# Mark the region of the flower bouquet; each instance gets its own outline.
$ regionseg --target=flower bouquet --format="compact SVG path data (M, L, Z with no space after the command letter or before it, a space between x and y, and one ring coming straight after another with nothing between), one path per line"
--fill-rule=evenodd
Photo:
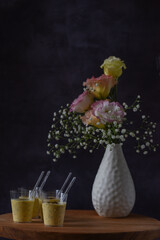
M72 154L73 158L76 158L78 149L83 149L87 150L91 153L102 146L106 149L107 144L109 146L111 151L117 143L121 145L130 137L135 140L135 148L136 152L146 154L151 150L156 151L157 146L153 141L153 135L157 124L149 120L149 116L144 115L141 113L140 102L140 96L138 95L134 102L129 107L125 102L121 104L117 99L117 87L119 83L119 78L122 74L122 70L127 68L126 67L125 63L119 58L112 56L108 57L100 67L105 71L102 75L96 78L94 77L89 78L83 83L84 91L77 99L75 99L71 105L67 104L66 106L60 108L58 112L53 112L53 123L49 132L47 142L48 140L48 149L47 154L53 155L53 161L57 161L66 151ZM139 119L139 123L128 120L129 111L139 115L135 119Z

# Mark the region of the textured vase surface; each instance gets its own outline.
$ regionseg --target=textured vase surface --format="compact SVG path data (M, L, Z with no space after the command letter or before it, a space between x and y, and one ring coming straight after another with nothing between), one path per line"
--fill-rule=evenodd
M131 211L134 205L135 201L135 189L133 181L128 167L123 153L122 148L119 144L116 144L114 148L110 151L110 146L107 146L106 150L94 181L92 191L92 202L95 209L98 215L108 217L124 217L128 215Z

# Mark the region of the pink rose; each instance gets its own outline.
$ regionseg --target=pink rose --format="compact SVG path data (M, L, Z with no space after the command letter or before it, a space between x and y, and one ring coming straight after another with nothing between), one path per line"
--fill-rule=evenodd
M82 115L81 118L81 119L83 123L87 126L90 125L94 126L98 128L104 128L104 124L100 123L100 120L95 116L93 114L92 110L88 110L83 117Z
M83 83L83 86L86 86L89 91L98 99L106 99L110 92L111 88L115 86L117 83L116 78L115 80L113 76L107 76L104 74L97 78L93 77L89 79L87 79L87 81Z
M72 112L84 113L87 109L88 111L88 109L93 102L93 100L94 96L88 91L87 90L85 91L80 95L79 96L78 98L74 100L70 107L70 112L74 111Z
M124 118L125 114L123 107L117 102L110 102L107 100L100 100L102 101L98 101L92 104L91 107L93 110L93 114L99 119L102 124L111 123L114 121L121 122L122 122L123 118Z

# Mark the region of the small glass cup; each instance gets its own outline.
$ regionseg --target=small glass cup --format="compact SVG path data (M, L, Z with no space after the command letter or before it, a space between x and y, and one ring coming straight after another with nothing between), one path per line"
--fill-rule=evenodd
M40 211L39 196L39 191L38 186L34 192L33 191L34 202L33 209L32 218L34 219L38 219L40 216L39 217Z
M24 223L27 222L32 222L32 215L33 211L34 199L32 195L30 194L29 190L23 189L19 190L12 190L10 191L11 203L12 211L13 221L16 222Z
M43 217L42 204L42 200L44 196L44 191L39 190L39 198L38 196L39 202L39 216L42 221L43 221Z
M58 227L59 226L63 226L65 213L67 200L67 195L64 195L62 192L60 198L57 198L56 196L56 192L52 193L52 194L47 192L45 193L44 194L42 200L42 208L43 212L44 224L47 226L54 226Z
M42 203L43 199L45 199L47 195L47 199L51 202L54 201L59 201L59 198L57 196L55 191L51 191L47 192L40 190L39 190L38 194L39 198L38 196L39 202L39 215L41 220L43 221L43 216Z

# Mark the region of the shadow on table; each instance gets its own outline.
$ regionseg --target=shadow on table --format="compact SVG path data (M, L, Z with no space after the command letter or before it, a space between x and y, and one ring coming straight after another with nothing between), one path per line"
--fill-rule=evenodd
M1 238L0 236L0 240L10 240L12 239ZM153 240L160 240L160 238L156 239Z
M0 236L0 240L10 240L12 239L1 238ZM160 238L156 239L153 240L160 240Z
M4 238L0 237L0 240L12 240L10 239Z

